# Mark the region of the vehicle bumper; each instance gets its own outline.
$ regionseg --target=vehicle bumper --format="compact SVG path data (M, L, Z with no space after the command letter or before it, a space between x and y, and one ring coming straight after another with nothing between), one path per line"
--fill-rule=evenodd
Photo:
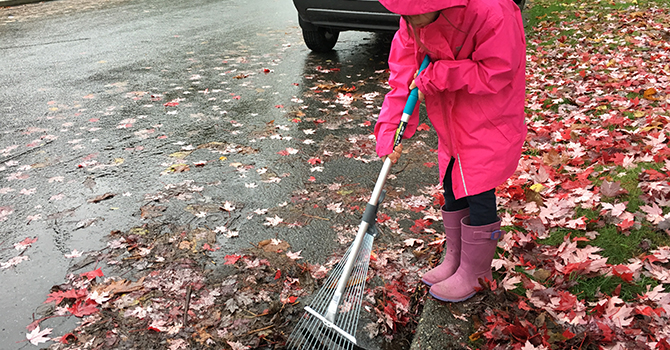
M378 1L364 0L317 1L311 0L293 0L300 17L302 27L311 25L319 27L323 27L341 30L382 31L392 32L398 30L399 19L399 15L391 13L382 6Z

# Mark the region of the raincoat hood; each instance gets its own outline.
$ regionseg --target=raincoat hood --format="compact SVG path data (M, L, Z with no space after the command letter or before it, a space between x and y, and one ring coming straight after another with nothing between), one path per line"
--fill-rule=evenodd
M418 15L442 10L448 8L458 6L465 6L468 2L468 0L380 0L380 3L390 11L397 14L404 15Z

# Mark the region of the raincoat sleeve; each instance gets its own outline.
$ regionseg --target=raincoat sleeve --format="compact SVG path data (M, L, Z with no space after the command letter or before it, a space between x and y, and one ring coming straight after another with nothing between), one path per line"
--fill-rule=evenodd
M418 68L415 52L414 43L414 39L409 36L407 31L405 22L401 19L400 24L400 28L396 33L392 42L388 62L390 71L389 84L392 89L385 97L375 128L374 133L377 141L376 150L377 154L382 157L392 153L393 147L394 136L402 115L403 111L409 92L409 86ZM415 108L414 112L411 117L405 130L404 138L410 138L415 132L418 125L419 115L419 108Z
M452 92L465 89L470 94L478 95L495 94L512 82L518 69L522 68L519 52L525 48L520 46L518 38L521 35L514 17L506 17L490 18L474 36L476 44L470 59L451 60L447 59L434 61L426 69L415 81L420 91L427 95L432 95L445 91Z

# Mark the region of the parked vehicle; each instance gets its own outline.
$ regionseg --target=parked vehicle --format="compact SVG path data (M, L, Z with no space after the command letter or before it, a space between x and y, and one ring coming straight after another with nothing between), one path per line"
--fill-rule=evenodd
M315 52L327 52L333 49L341 31L353 30L375 32L394 32L398 29L399 15L391 13L376 0L293 0L299 15L299 23L302 29L304 40L308 48ZM514 0L522 10L526 0Z

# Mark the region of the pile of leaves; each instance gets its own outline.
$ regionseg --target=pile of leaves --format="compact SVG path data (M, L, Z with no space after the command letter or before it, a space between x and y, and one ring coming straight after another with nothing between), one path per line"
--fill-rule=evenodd
M126 232L111 232L109 245L104 251L87 254L86 262L104 263L111 270L106 278L101 268L68 276L65 283L53 287L45 303L52 305L51 312L29 326L28 340L36 345L51 340L58 341L50 349L109 348L136 346L144 348L164 347L170 349L203 348L228 346L233 349L243 349L268 347L285 342L294 319L304 313L297 299L314 290L315 282L325 277L325 267L298 263L295 255L287 254L288 243L275 240L264 241L243 254L226 255L222 266L212 268L210 253L216 240L216 233L204 228L189 230L156 225L136 228ZM70 333L51 339L51 328L40 329L40 323L50 317L81 317L81 324Z

